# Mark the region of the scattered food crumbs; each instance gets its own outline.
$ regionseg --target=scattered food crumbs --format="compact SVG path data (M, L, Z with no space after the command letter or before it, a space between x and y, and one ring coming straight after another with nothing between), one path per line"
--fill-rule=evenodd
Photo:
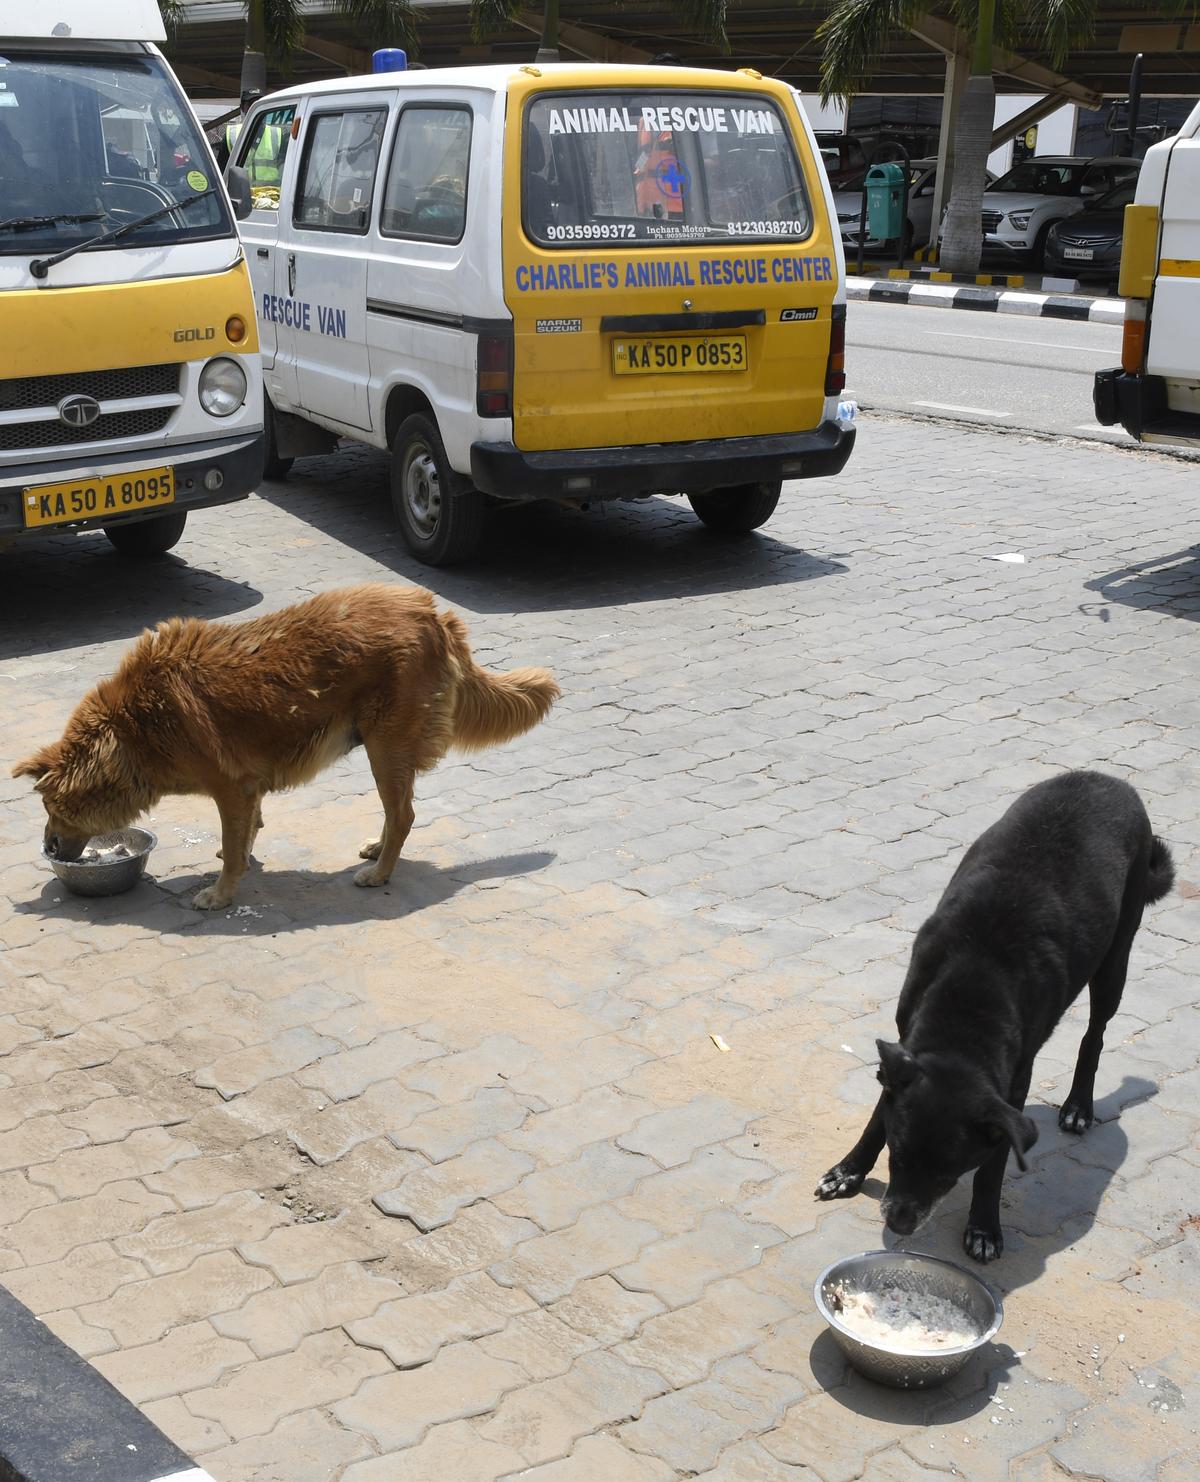
M966 1313L951 1302L931 1295L887 1288L869 1292L848 1292L840 1284L831 1291L829 1304L849 1331L872 1342L888 1344L893 1350L908 1352L926 1352L965 1346L977 1337Z
M711 1033L710 1039L718 1050L723 1053L730 1053L730 1047L719 1034Z
M849 1054L853 1054L854 1052L851 1046L843 1043L841 1046L841 1050Z

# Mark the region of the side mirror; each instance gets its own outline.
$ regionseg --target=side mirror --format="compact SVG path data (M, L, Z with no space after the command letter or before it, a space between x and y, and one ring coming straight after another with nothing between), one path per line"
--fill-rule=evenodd
M248 217L253 209L252 193L248 176L245 170L235 165L228 165L226 173L226 181L235 216L239 221Z

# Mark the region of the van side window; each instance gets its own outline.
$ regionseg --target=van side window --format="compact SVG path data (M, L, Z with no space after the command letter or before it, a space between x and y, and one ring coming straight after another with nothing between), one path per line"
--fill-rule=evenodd
M243 142L237 163L247 174L251 188L253 207L257 210L278 210L281 179L296 106L290 105L269 110L256 119L248 137ZM240 124L229 125L227 133L232 135L231 144L236 146L237 136L243 131Z
M465 226L466 196L472 121L471 111L461 107L409 106L401 114L386 183L380 225L382 234L453 243L461 240Z
M313 229L365 233L370 221L375 175L387 113L383 108L314 115L309 126L296 196L294 219L297 226Z

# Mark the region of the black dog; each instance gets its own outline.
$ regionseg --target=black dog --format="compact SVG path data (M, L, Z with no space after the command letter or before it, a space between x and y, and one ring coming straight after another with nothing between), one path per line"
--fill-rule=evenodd
M882 1094L858 1144L822 1178L815 1195L824 1200L856 1194L887 1142L890 1180L881 1207L888 1228L901 1236L912 1233L965 1172L977 1168L963 1246L972 1258L985 1263L1001 1254L1000 1194L1010 1146L1021 1169L1038 1133L1023 1112L1036 1054L1086 983L1092 1008L1069 1094L1059 1113L1059 1127L1080 1134L1092 1125L1094 1080L1106 1025L1120 1004L1132 944L1146 904L1166 896L1175 878L1170 851L1153 832L1140 797L1128 783L1097 773L1078 770L1034 786L970 846L933 914L917 933L896 1016L901 1043L878 1042Z

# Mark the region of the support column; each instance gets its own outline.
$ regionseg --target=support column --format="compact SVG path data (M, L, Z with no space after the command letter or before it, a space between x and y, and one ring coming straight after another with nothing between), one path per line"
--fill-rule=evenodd
M960 101L969 73L968 57L960 54L947 54L945 61L945 82L931 223L931 239L935 246L942 214L950 196L953 171L954 130Z

